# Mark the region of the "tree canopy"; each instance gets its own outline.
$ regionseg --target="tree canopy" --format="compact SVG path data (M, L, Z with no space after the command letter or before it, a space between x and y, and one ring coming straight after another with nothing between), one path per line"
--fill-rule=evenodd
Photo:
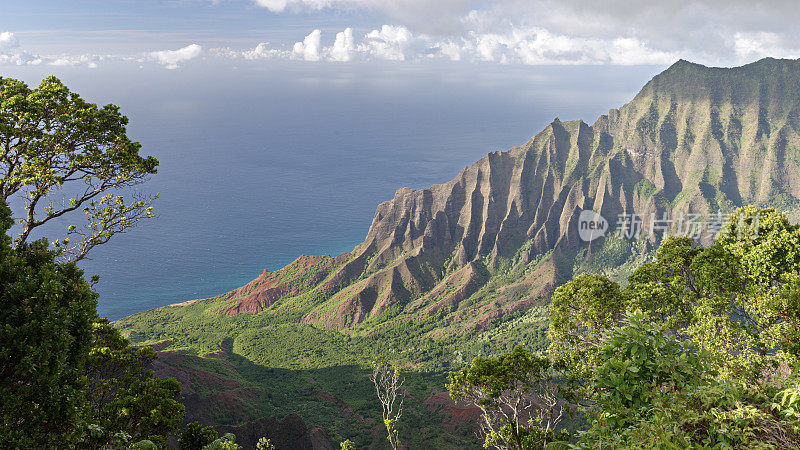
M158 161L153 157L139 155L141 145L128 137L126 129L128 119L120 113L119 107L110 104L100 107L83 99L53 76L44 79L38 87L32 89L19 80L0 77L0 197L13 205L19 204L16 214L20 230L15 240L17 245L29 241L35 229L74 212L83 212L85 223L69 225L65 235L53 240L65 259L80 260L94 247L106 243L114 235L134 227L140 220L153 217L152 202L155 196L132 192L129 199L125 199L121 190L141 183L156 172Z
M644 263L631 274L625 288L601 275L582 275L558 288L551 301L550 356L569 365L574 396L595 420L581 442L591 447L630 448L676 445L783 448L800 445L800 417L797 413L800 360L800 226L790 224L786 216L770 208L745 207L736 211L727 223L722 236L706 248L687 238L670 237L663 241L654 261Z
M447 388L454 401L465 401L480 408L482 415L481 427L484 435L484 448L514 449L542 448L547 444L569 436L562 433L555 434L555 428L565 414L564 403L558 394L556 379L558 375L549 358L528 351L521 346L517 346L511 353L494 358L476 357L471 365L449 375Z
M81 417L82 392L86 360L92 345L92 327L96 318L96 295L83 279L83 272L73 264L58 264L44 241L21 245L14 249L10 247L10 239L3 231L0 235L0 349L0 446L6 448L27 448L58 447L77 438L77 424ZM0 199L0 223L4 232L11 226L10 211Z
M21 81L0 77L0 394L0 447L9 448L102 448L126 446L140 441L140 448L166 445L166 440L183 419L183 407L177 400L181 387L175 379L156 377L149 367L156 356L151 348L132 349L128 340L97 314L97 295L74 262L85 258L91 249L132 228L142 219L153 217L152 196L134 192L129 200L122 198L126 191L156 173L157 159L139 155L140 144L129 139L126 132L127 119L114 104L100 107L84 100L54 77L48 77L33 90ZM72 225L50 245L45 239L34 240L34 230L61 218L67 219L73 213L84 213L85 225Z
M174 378L157 378L148 366L157 357L151 347L131 349L130 342L97 313L97 295L86 282L82 271L73 263L55 262L56 255L43 240L11 247L11 238L2 231L0 235L0 398L0 447L7 448L101 448L127 445L144 439L164 447L167 437L183 422L184 410L178 399L180 385ZM10 211L0 198L0 224L4 232L11 225Z

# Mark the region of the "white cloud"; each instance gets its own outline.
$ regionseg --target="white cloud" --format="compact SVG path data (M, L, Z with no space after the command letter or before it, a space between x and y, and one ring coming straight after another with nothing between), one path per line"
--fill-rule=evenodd
M754 60L770 56L778 58L796 58L800 57L800 46L795 42L790 43L785 41L781 36L775 33L767 32L758 32L756 33L736 33L733 38L733 44L736 54L740 56L743 60Z
M367 60L416 61L435 58L469 62L491 62L503 64L541 65L576 64L614 64L618 65L651 64L667 65L680 58L680 53L653 49L644 41L633 38L601 39L576 38L537 27L511 27L503 33L483 33L472 31L468 36L454 39L438 38L428 35L414 33L404 26L384 25L357 38L350 27L336 34L332 45L324 47L322 32L316 28L300 42L295 43L291 51L273 48L267 43L261 43L251 50L237 51L226 49L211 49L212 54L233 58L255 59L272 58L289 58L310 61L340 61Z
M78 66L85 65L89 68L98 68L98 62L103 58L96 55L84 55L76 56L62 55L55 58L47 58L46 64L54 66Z
M417 39L404 44L386 37L356 40L357 53L365 53L375 58L406 60L421 57L443 56L455 60L476 59L490 61L529 64L557 63L562 64L602 63L607 64L663 64L675 55L707 64L737 65L764 56L793 57L797 55L795 42L800 42L800 11L795 0L711 0L650 2L638 0L616 0L608 3L589 0L251 0L275 13L297 13L326 10L348 13L364 11L395 28L407 30ZM430 48L420 53L413 47L421 42Z
M354 38L352 29L348 27L343 31L336 34L334 45L330 50L330 59L334 61L350 61L353 57L355 50Z
M474 60L511 64L539 65L548 64L611 64L620 65L643 64L668 64L680 58L679 54L650 49L646 42L633 38L602 39L573 37L561 34L557 34L545 29L535 27L531 28L512 28L505 34L489 33L484 34L472 33L470 41L463 45L460 53L470 52Z
M460 44L455 42L450 41L446 41L437 43L436 50L443 56L448 58L452 61L461 61L465 54L467 49L463 43Z
M14 33L6 31L7 32L0 32L0 50L7 50L19 47L19 40L15 37Z
M618 38L613 41L612 46L608 48L606 60L609 64L624 65L639 65L643 64L662 65L673 63L681 57L680 53L676 52L668 52L651 49L645 42L632 38Z
M0 53L0 65L15 65L19 66L26 65L40 65L44 63L44 59L37 55L32 54L26 51L13 54L8 54Z
M321 37L321 32L319 29L315 29L308 35L304 38L303 42L296 42L293 47L293 53L295 57L308 61L320 61Z
M287 0L253 0L258 5L264 7L274 12L280 12L285 10L287 5Z
M274 12L282 12L288 10L296 11L309 10L319 10L327 8L337 8L357 6L365 6L370 2L363 0L253 0L256 5L269 9Z
M82 63L89 63L93 64L97 57L81 56L75 57L69 56L47 57L31 53L28 51L20 48L20 42L12 32L0 32L0 65L13 65L22 66L27 65L32 66L44 64L57 65L78 65Z
M458 27L459 17L468 13L472 5L478 2L471 0L251 0L257 5L276 13L287 12L295 12L318 11L327 9L344 11L365 10L389 18L393 22L411 24L423 31L447 30L452 31Z
M160 64L164 65L168 69L177 69L182 62L196 58L202 53L202 46L195 44L191 44L187 46L176 50L167 50L151 52L148 54L151 58Z
M250 0L256 4L278 14L333 11L338 19L350 15L380 20L367 29L347 28L337 33L324 33L323 23L298 42L254 42L247 49L215 48L207 52L212 57L252 60L287 59L310 61L359 61L384 60L409 62L431 59L530 65L563 64L666 65L683 58L710 65L737 65L767 56L794 58L800 56L800 11L791 0L715 0L644 2L637 0L617 0L610 2L587 0ZM23 51L13 32L0 32L0 64L96 65L106 59L126 60L122 55L83 59L73 56L39 56ZM133 59L142 62L149 60L171 69L203 54L204 49L195 43L180 49L139 54ZM317 13L313 17L325 18L327 14Z
M251 60L271 58L284 56L286 52L283 52L279 50L270 48L268 42L261 42L256 47L251 50L244 51L242 54L243 58Z
M0 32L0 65L38 65L43 63L44 59L37 55L32 54L24 50L17 50L20 46L20 42L12 32Z
M399 26L383 25L380 30L373 30L366 35L363 42L358 47L359 51L368 55L383 59L399 61L404 61L407 57L406 53L412 45L413 37L412 33L405 26Z

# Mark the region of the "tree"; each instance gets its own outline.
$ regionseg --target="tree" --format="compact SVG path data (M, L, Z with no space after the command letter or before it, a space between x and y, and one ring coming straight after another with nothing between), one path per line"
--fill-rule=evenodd
M370 377L374 384L378 398L382 406L382 414L385 426L388 433L387 437L393 449L399 448L399 421L402 415L403 397L403 392L402 392L404 380L400 379L399 370L397 367L393 367L383 358L378 358L374 363L374 368L373 373Z
M632 273L624 290L601 275L581 276L557 290L552 300L550 332L552 357L572 363L570 380L578 387L573 392L583 396L584 411L594 418L592 429L583 435L582 443L589 447L634 448L697 446L768 447L795 448L800 440L796 430L800 424L792 392L797 387L800 364L800 226L790 224L787 217L770 208L745 207L735 211L718 240L705 248L686 238L665 238L653 261L642 265Z
M211 443L203 447L203 450L240 450L243 448L235 442L236 438L232 433L227 433L215 440Z
M670 332L664 323L651 323L642 311L626 314L621 326L614 329L603 341L598 356L598 365L589 381L596 405L592 427L582 435L582 444L594 448L798 448L800 437L797 433L800 417L796 414L791 396L792 388L778 392L778 404L770 405L762 403L772 390L763 388L754 391L741 384L718 378L713 358L697 345Z
M482 431L485 437L484 448L523 449L544 448L549 442L564 439L563 432L557 435L554 431L564 415L564 403L559 400L554 368L549 359L530 352L518 345L511 353L494 358L476 357L471 366L449 374L447 388L454 401L466 401L482 410Z
M81 402L86 359L92 345L92 329L96 316L96 295L84 281L83 272L72 263L60 264L55 262L53 252L48 251L46 242L23 243L11 249L11 240L5 233L11 226L10 210L0 198L0 305L0 399L0 448L59 448L78 438L78 423L81 419Z
M34 230L54 220L81 210L86 218L85 226L69 225L65 237L52 241L65 259L76 261L84 258L93 247L106 243L116 234L125 232L144 219L153 217L152 203L155 197L142 194L134 194L132 200L126 201L119 191L139 184L155 173L158 162L155 158L139 156L140 144L129 139L126 133L127 118L120 114L118 107L110 104L103 107L87 102L64 86L57 78L51 76L44 79L37 88L31 89L22 81L0 77L0 198L8 201L17 196L21 204L19 223L21 230L15 240L17 246L29 241Z
M695 333L704 335L707 346L721 346L727 350L726 370L732 372L743 371L753 379L759 379L772 363L780 359L792 361L798 357L798 344L800 336L800 299L797 295L800 276L800 225L792 225L786 216L771 208L745 207L735 212L718 244L731 255L730 259L740 275L738 288L730 295L728 304L718 308L713 303L706 308L714 313L715 322L709 323L699 316ZM735 321L725 321L729 317L735 317Z
M774 301L773 305L776 315L783 320L783 326L776 338L779 342L780 347L797 359L800 359L800 274L790 274L785 277L786 284L780 289L778 297Z
M80 269L73 263L57 263L55 254L43 240L11 246L11 238L4 232L0 234L0 389L0 448L65 448L76 444L83 449L126 445L145 439L164 444L168 435L183 419L183 406L175 400L181 389L176 380L158 378L146 368L156 356L152 348L132 349L129 342L104 319L97 317L97 295L86 282ZM5 232L11 226L10 211L0 198L0 227Z
M108 319L100 319L94 323L94 344L87 358L85 391L86 403L86 421L92 425L95 431L91 437L84 440L85 444L95 448L106 446L119 433L127 434L131 440L150 440L162 446L166 446L166 437L176 430L184 418L184 406L176 399L180 393L180 384L173 378L158 378L148 367L156 358L156 353L151 347L131 348L130 342L108 323Z
M353 442L348 439L347 440L340 442L340 450L356 450L355 445Z
M605 332L617 324L624 309L624 300L618 285L604 276L584 273L579 275L573 280L557 288L552 297L550 308L550 324L548 336L552 343L550 352L556 360L575 368L579 368L594 359L594 353Z
M602 411L603 420L623 428L652 402L654 396L691 388L715 375L704 352L687 340L681 340L668 334L663 323L657 324L650 323L644 312L636 311L626 315L620 327L615 327L600 345L599 362L590 379L598 406Z
M671 328L686 327L692 321L692 309L697 303L698 288L695 275L690 272L692 262L703 250L688 237L667 237L658 249L655 261L643 263L628 278L628 289L624 292L628 310L641 309L648 312L653 319L662 322ZM718 265L720 275L728 276L727 270L735 266L720 261ZM736 276L728 278L735 282Z
M182 432L179 441L180 450L202 450L203 447L215 441L218 437L217 431L211 426L204 426L198 422L193 422L188 424Z

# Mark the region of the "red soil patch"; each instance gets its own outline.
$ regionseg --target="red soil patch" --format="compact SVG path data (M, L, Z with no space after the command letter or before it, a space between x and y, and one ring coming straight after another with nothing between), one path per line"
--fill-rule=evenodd
M301 256L287 266L275 272L264 271L256 278L249 283L227 294L230 299L224 307L220 309L217 313L228 315L247 313L257 314L264 310L284 296L294 296L306 291L322 281L333 266L333 259L328 256ZM319 264L325 265L321 269L308 274L308 269Z
M480 409L474 406L459 404L454 403L452 399L447 392L441 391L436 391L433 395L427 398L423 401L423 405L432 413L438 413L442 418L441 426L449 431L454 432L458 429L472 426L477 430L479 420L481 413Z

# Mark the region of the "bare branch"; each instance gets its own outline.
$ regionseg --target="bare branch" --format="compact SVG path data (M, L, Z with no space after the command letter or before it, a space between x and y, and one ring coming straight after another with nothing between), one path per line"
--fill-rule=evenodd
M399 448L399 434L397 426L402 415L403 399L404 394L403 389L404 379L400 379L399 369L390 366L384 358L379 358L375 361L373 373L370 378L373 382L379 400L382 406L382 415L388 434L387 438L392 446L395 450ZM396 403L399 396L399 404Z

